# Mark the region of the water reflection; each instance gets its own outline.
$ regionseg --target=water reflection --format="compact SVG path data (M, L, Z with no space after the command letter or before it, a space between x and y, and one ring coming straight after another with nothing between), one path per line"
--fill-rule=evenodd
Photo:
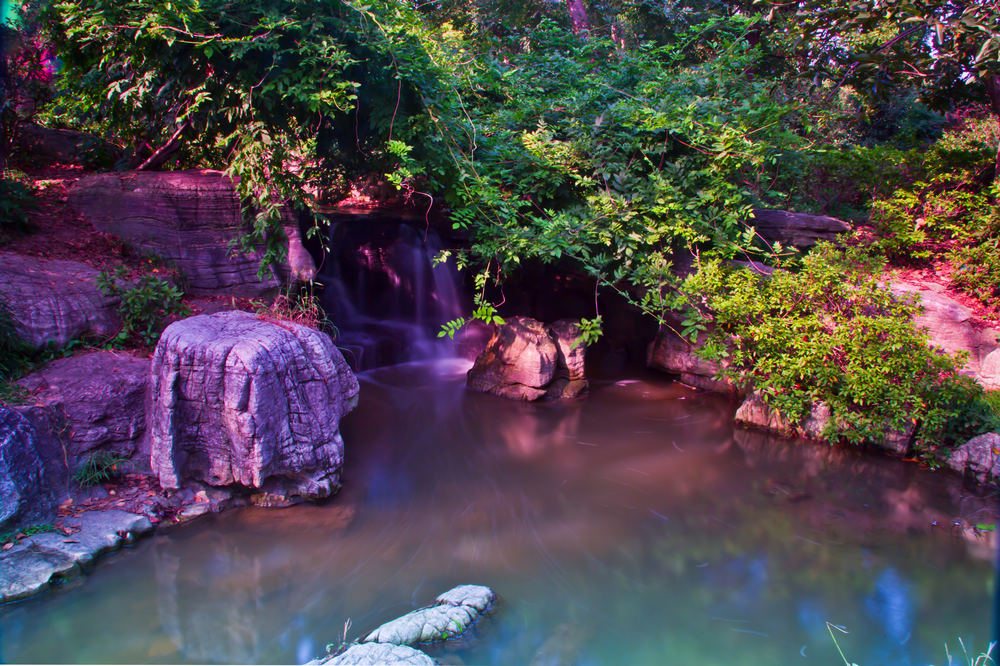
M657 379L596 383L589 398L565 403L519 404L463 390L461 366L407 365L365 373L360 407L342 425L348 448L344 491L329 504L277 510L242 509L159 535L101 567L80 588L0 609L1 658L8 661L273 663L300 661L339 639L349 618L348 638L426 602L443 589L465 581L490 584L502 597L496 615L461 644L436 649L444 663L549 664L657 664L668 663L731 664L837 663L825 621L846 625L852 633L839 639L851 659L867 665L940 662L943 643L962 637L984 647L989 614L992 542L953 525L955 520L993 521L994 506L944 475L852 451L772 440L762 435L731 430L726 404Z

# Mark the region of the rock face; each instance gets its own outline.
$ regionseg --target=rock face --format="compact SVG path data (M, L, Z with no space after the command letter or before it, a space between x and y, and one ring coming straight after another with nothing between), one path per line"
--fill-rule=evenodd
M72 533L71 539L62 533L48 532L19 540L10 550L0 553L0 603L30 596L47 589L52 581L67 578L78 573L98 556L115 549L152 529L152 525L145 517L117 510L88 512L63 522Z
M11 254L0 254L0 297L11 311L18 326L18 331L23 340L37 348L52 343L61 347L74 338L89 336L111 337L121 327L117 312L118 300L103 295L96 285L98 271L80 262L41 259Z
M584 347L580 342L580 331L575 322L561 320L548 327L536 320L526 317L513 317L497 329L466 376L469 388L507 398L527 401L576 397L586 390L587 384L584 374Z
M362 643L388 643L398 645L405 645L446 640L464 633L495 603L496 597L492 590L484 586L465 585L454 588L436 598L434 606L416 610L380 626L363 639Z
M328 496L337 489L344 450L338 421L357 404L358 384L339 351L325 334L296 324L264 321L248 313L235 311L193 317L171 324L164 332L154 354L151 371L151 406L149 417L152 468L162 487L175 490L188 478L214 486L238 485L260 493L260 503L273 504Z
M53 421L60 424L59 432L70 468L74 468L88 455L98 450L111 452L126 458L147 458L141 465L142 470L148 466L148 449L142 446L145 429L145 406L150 360L116 352L93 352L51 362L41 370L27 376L18 382L32 393L33 410L44 409L52 412Z
M123 154L122 149L95 136L72 130L54 129L31 124L22 125L18 133L18 148L24 156L36 163L51 163L74 164L83 166L110 165L121 158Z
M962 474L971 476L984 483L991 479L1000 479L1000 433L988 433L978 436L954 450L947 462L948 466Z
M972 323L972 311L945 295L914 284L895 282L890 285L892 292L898 296L915 294L924 310L914 318L914 323L928 331L932 345L951 353L966 351L969 356L964 370L987 388L1000 388L1000 356L997 352L997 331L993 329L978 330Z
M832 217L768 209L754 210L752 223L760 236L769 242L778 242L787 247L794 247L801 250L811 248L821 240L834 241L838 235L850 231L850 225L846 222Z
M0 404L0 531L10 527L49 521L54 517L57 505L61 498L53 482L50 464L40 452L34 428L25 417Z
M210 295L220 292L249 297L262 295L278 287L282 279L291 276L309 280L316 274L311 258L302 246L297 226L288 214L289 262L278 275L272 275L262 280L257 275L261 256L260 252L240 253L229 245L244 229L239 202L231 180L221 172L204 170L169 172L141 172L99 174L82 178L71 187L69 202L99 230L114 235L140 251L154 254L168 261L181 271L186 280L186 290L195 295Z
M824 402L814 406L809 416L800 424L795 424L788 421L783 415L767 406L762 394L758 391L754 391L744 401L737 410L734 419L737 424L774 432L788 436L795 436L808 439L819 440L823 439L822 432L830 420L830 409Z
M721 368L717 363L703 359L695 354L696 344L692 344L681 338L669 328L662 327L647 349L647 366L677 376L680 382L689 386L736 397L742 395L739 387L728 379L717 379Z

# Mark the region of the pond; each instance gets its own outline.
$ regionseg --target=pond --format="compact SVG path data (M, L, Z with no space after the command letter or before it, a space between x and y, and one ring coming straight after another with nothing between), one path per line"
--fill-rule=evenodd
M7 662L86 663L300 663L324 653L324 645L353 637L418 606L457 583L489 584L500 596L496 611L461 641L428 649L445 664L841 664L827 622L841 626L836 639L849 659L863 666L946 663L945 643L953 654L987 647L993 604L995 533L966 527L995 524L995 504L949 474L861 452L780 440L732 429L728 402L643 373L597 380L588 397L567 403L521 404L464 390L465 361L448 360L383 367L361 373L361 405L342 423L347 452L343 491L324 506L234 510L157 534L100 562L88 577L40 597L0 608L0 659Z

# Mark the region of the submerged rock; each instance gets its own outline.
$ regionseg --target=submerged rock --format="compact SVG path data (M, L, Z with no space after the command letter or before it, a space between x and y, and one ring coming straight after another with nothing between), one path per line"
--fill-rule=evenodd
M984 483L990 480L1000 479L1000 433L993 433L981 434L957 448L950 456L947 461L947 465L961 474L972 476L980 482Z
M76 575L99 555L115 549L152 529L150 521L145 517L121 511L111 510L89 512L63 521L63 525L71 537L62 532L48 532L21 539L11 549L0 552L0 603L31 596L47 589L52 582Z
M356 406L359 386L343 357L328 336L316 330L288 322L266 321L248 313L235 311L193 317L171 324L164 332L153 356L149 421L152 469L164 489L177 489L189 478L217 487L236 485L257 493L257 503L273 505L326 497L339 488L339 474L343 459L343 443L339 428L340 418Z
M663 326L649 345L647 352L647 366L677 376L680 382L686 385L734 397L740 396L742 392L739 387L730 380L718 378L722 369L718 363L703 359L696 354L697 344L693 344L677 335L671 328Z
M35 429L24 416L0 404L0 531L15 526L47 522L55 516L56 508L62 495L56 487L51 469L51 463L40 452Z
M543 398L554 399L575 397L586 391L587 383L583 373L584 347L580 340L580 331L575 322L561 320L550 326L529 317L513 317L494 332L485 349L476 359L467 376L467 385L475 390L517 400L531 401Z
M352 646L344 652L338 655L310 662L306 666L432 666L436 663L430 656L416 649L403 645L397 645L381 643L365 643Z
M145 459L138 463L144 470L148 465L148 449L141 451L145 427L145 402L149 376L150 360L119 352L93 352L53 361L40 370L23 377L18 383L32 393L33 413L42 410L51 412L49 421L61 424L59 435L65 450L69 467L74 468L94 451L107 451L127 459L145 452Z
M482 613L486 612L496 601L496 595L487 587L471 585L464 585L452 589L436 598L436 605L416 610L380 626L362 639L362 643L389 643L399 645L406 645L446 640L464 633L474 625Z
M189 171L109 173L83 177L73 185L69 194L69 203L100 231L114 235L140 251L157 255L179 269L185 278L186 290L195 295L213 295L220 292L249 297L262 295L277 288L289 275L299 279L311 279L316 271L311 258L303 249L295 218L289 211L283 213L288 240L288 263L279 269L279 274L257 277L262 253L258 250L245 253L236 251L230 244L245 230L239 201L231 179L221 172L206 170Z
M734 419L736 423L745 426L757 428L789 436L794 436L817 440L823 440L823 429L828 425L830 418L830 408L824 403L820 403L813 406L808 417L802 422L797 424L789 421L778 411L768 406L762 394L758 391L753 391L744 401L737 410Z
M94 336L106 338L115 334L121 326L117 313L118 299L103 295L96 282L99 271L80 262L44 259L11 254L0 254L0 298L11 311L20 337L34 348L41 348L50 343L60 348L75 338Z

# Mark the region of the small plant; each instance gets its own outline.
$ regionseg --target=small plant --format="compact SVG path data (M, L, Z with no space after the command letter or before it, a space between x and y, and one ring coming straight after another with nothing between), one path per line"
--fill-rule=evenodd
M148 346L154 346L158 340L161 332L163 319L170 314L186 315L191 312L182 301L182 291L165 280L147 274L142 276L130 286L127 280L128 270L124 267L119 267L111 272L103 271L98 275L97 282L98 286L105 295L120 298L119 314L123 322L123 328L112 341L112 344L123 344L136 337Z
M340 333L327 316L321 305L318 297L314 294L311 282L307 287L297 292L289 290L279 295L270 303L257 301L255 311L260 319L289 321L325 332L336 338Z
M97 451L86 457L81 465L74 471L73 478L80 487L88 487L115 480L120 477L128 463L128 459L116 453L105 451Z
M55 531L55 526L49 523L27 526L5 532L0 534L0 546L5 546L10 543L12 543L21 538L28 537L47 532Z

